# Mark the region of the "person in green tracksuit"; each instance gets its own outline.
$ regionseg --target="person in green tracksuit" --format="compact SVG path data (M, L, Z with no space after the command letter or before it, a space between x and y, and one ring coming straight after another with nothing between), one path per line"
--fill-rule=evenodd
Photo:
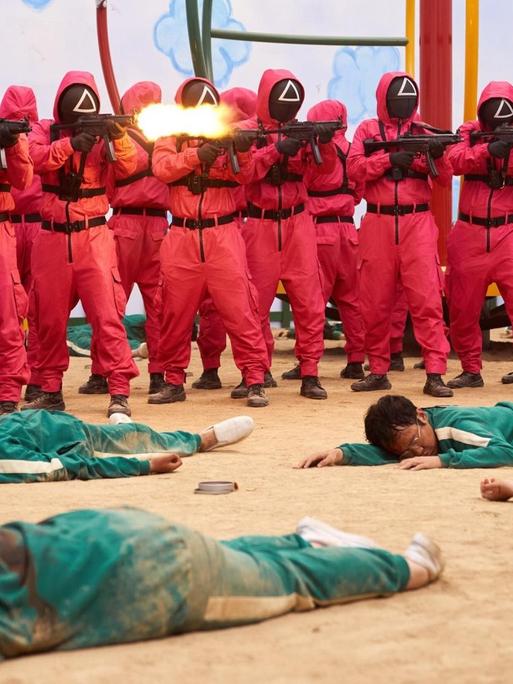
M78 510L58 515L38 523L13 522L0 527L0 659L54 649L65 650L148 639L179 633L248 624L294 611L302 611L355 599L382 596L427 585L438 577L443 567L439 548L423 534L417 533L402 556L378 548L369 540L344 533L309 517L297 533L278 537L243 537L222 543L148 512L131 508Z
M388 395L383 397L368 409L365 419L365 433L369 444L344 443L339 446L303 459L297 464L297 468L322 467L336 465L359 465L368 466L398 463L401 469L421 470L435 468L494 468L502 466L513 466L513 403L504 401L488 407L438 406L427 408L417 408L410 400L403 396Z
M250 434L254 424L250 417L240 416L218 423L198 434L181 431L169 432L158 432L143 424L133 422L99 425L84 422L64 412L51 412L43 410L30 410L0 415L0 483L34 482L77 479L114 478L172 472L181 465L181 456L189 456L200 451L206 451L236 442Z

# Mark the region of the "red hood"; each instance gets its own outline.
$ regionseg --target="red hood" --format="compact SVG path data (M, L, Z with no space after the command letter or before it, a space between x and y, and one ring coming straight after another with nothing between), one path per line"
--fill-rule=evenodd
M513 86L511 83L504 81L492 81L485 86L479 98L477 111L479 117L479 111L482 105L488 100L494 98L502 98L507 99L513 103Z
M221 93L221 102L229 106L232 112L232 122L236 122L252 118L255 114L256 110L257 95L254 91L241 87L234 87Z
M12 85L8 87L0 104L0 117L10 119L17 119L28 118L31 124L38 120L37 104L34 92L30 87Z
M53 114L55 122L60 124L60 119L58 109L59 102L65 90L71 86L77 84L87 85L96 95L98 99L98 103L100 103L100 98L98 89L94 77L91 73L82 71L69 71L64 76L58 88L54 103Z
M416 85L418 93L418 86L413 77L405 72L386 72L381 78L376 89L377 111L378 118L384 123L389 125L393 123L389 116L386 104L386 95L391 82L398 77L408 77ZM418 102L417 106L407 121L411 122L418 119Z
M150 81L142 81L136 83L127 90L123 95L121 99L121 107L123 112L127 114L134 112L138 112L142 109L150 104L161 102L162 96L160 85Z
M182 104L182 94L185 87L188 84L192 81L199 81L203 82L209 86L217 96L218 100L220 100L219 92L212 82L207 79L199 77L192 77L185 80L179 87L175 95L175 102L178 104Z
M342 102L335 100L323 100L309 109L307 116L308 121L326 121L335 120L340 118L344 127L347 128L347 111L346 107Z
M269 100L271 91L274 85L281 80L288 79L299 81L295 75L288 70L282 69L266 69L261 78L258 89L256 112L258 118L266 125L272 125L276 126L279 122L271 118L269 110ZM301 85L304 95L304 87Z

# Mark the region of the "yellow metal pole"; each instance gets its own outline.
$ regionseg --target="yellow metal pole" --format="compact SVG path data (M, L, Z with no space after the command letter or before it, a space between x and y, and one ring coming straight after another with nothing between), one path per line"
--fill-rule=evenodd
M406 72L413 76L415 75L415 0L406 0L406 15L405 24L406 22L405 32L408 42L405 49L405 64Z
M478 73L479 31L479 0L466 0L466 21L465 44L465 84L464 107L464 120L467 121L476 118Z

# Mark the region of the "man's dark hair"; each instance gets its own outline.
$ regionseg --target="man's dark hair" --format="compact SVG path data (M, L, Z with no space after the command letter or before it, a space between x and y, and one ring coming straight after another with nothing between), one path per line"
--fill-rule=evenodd
M410 400L403 396L395 395L387 395L379 399L378 402L370 406L364 420L366 438L370 443L385 449L389 447L393 441L397 430L415 424L417 420L416 406Z

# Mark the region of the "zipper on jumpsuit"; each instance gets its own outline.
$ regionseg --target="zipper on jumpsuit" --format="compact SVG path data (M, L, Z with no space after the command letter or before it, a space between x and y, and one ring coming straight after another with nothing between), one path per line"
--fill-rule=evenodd
M395 180L394 183L395 184L394 189L394 200L395 210L394 214L395 226L395 244L399 246L399 218L398 209L399 203L398 188L399 180ZM399 119L398 126L397 137L399 137L401 130L401 124Z
M282 187L280 184L278 187L278 222L277 220L278 226L278 251L282 252L282 229L281 222L282 200Z
M68 201L65 206L66 220L67 225L68 229L67 235L68 247L68 263L73 263L72 244L72 234L70 230L71 223L69 211L69 206L70 202Z
M205 257L203 239L203 228L199 226L198 231L199 238L200 256L201 263L205 263ZM203 188L202 190L198 207L198 221L201 222L202 220L202 205L205 192Z
M493 197L494 191L491 187L488 199L487 208L487 221L489 222L491 218L491 205ZM488 222L486 229L486 252L489 253L490 251L490 232L491 228Z

